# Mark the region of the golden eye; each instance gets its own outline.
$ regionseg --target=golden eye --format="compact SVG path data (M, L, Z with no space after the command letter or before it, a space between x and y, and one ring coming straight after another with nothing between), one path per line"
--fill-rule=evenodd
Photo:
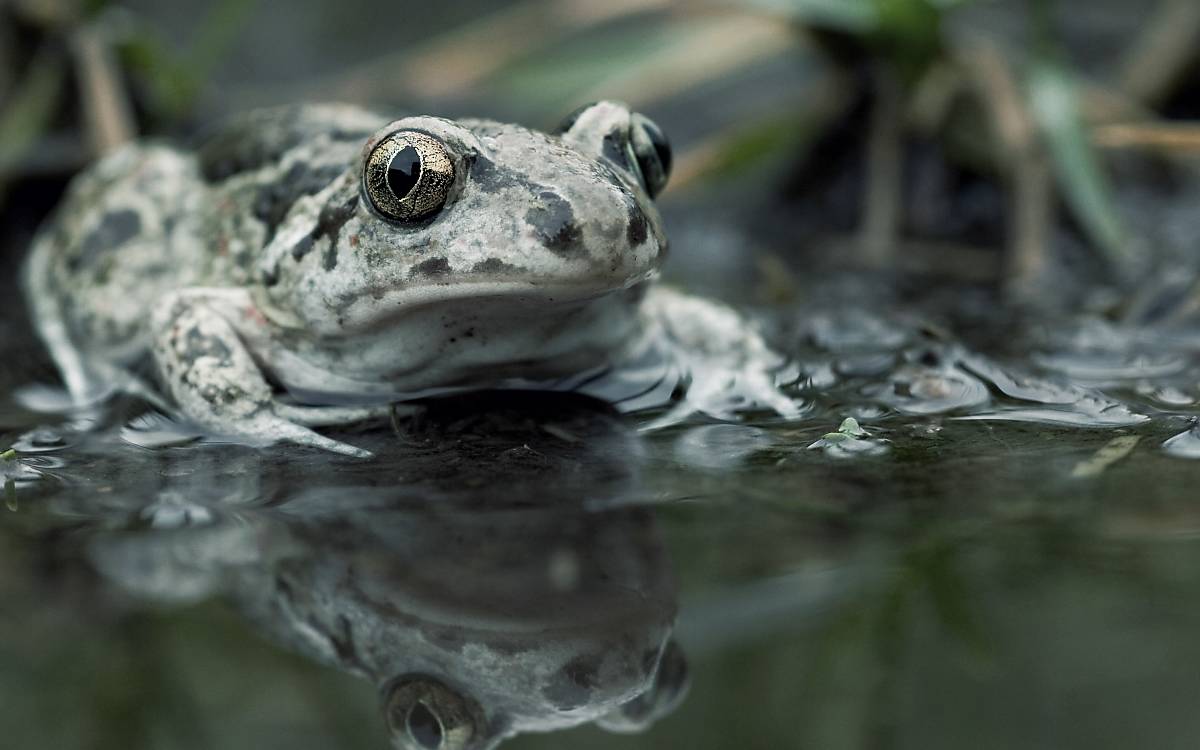
M484 728L482 713L474 702L452 691L440 682L426 677L403 678L392 686L386 700L385 714L395 746L408 750L465 750L475 744Z
M375 209L386 217L398 221L416 221L437 212L444 206L454 179L453 162L445 146L437 139L423 132L403 130L388 135L373 149L367 158L364 173L365 190Z

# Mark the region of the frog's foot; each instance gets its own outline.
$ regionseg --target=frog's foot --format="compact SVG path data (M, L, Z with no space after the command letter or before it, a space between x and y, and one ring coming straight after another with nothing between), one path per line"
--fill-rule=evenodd
M666 357L687 385L683 399L664 414L642 426L642 430L653 430L677 424L698 413L724 421L736 420L739 413L755 410L768 410L787 420L797 419L806 408L805 402L791 397L782 391L780 385L792 379L788 361L769 347L753 323L725 305L664 288L656 288L647 296L644 307L648 332L661 348L661 356Z
M370 452L323 436L297 422L295 408L277 403L274 393L231 323L218 312L213 298L207 298L201 289L169 295L155 311L152 325L155 333L153 355L163 381L183 414L202 427L217 434L261 444L285 441L356 457L371 457Z

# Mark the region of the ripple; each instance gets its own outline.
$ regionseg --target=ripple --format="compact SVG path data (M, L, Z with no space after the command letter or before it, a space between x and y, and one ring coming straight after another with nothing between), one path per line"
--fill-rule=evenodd
M1188 362L1185 357L1175 354L1156 354L1113 352L1072 352L1074 353L1034 354L1031 359L1040 366L1074 378L1093 381L1133 380L1143 378L1155 378L1178 374L1186 368Z
M871 396L905 415L932 415L986 404L991 399L984 383L967 373L952 366L929 367L918 365L907 365L894 372L886 385L875 388Z
M991 412L980 413L954 418L963 421L1011 421L1040 423L1054 425L1095 428L1106 428L1138 425L1149 421L1149 417L1134 412L1122 404L1096 396L1087 396L1065 408L1048 407L1019 407L999 409Z

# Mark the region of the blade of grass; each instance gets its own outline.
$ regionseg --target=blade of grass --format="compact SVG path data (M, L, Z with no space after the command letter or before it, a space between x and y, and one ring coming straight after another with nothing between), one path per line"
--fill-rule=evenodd
M1072 212L1114 272L1121 274L1129 271L1134 259L1130 257L1124 239L1124 232L1114 204L1109 184L1096 156L1079 108L1079 86L1068 71L1047 56L1033 64L1027 84L1031 111L1048 147L1059 185Z

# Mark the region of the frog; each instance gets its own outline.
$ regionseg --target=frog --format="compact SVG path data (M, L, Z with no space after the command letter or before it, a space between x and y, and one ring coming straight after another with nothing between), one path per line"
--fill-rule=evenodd
M118 391L142 395L153 405L210 434L257 444L289 442L362 458L372 453L318 431L385 417L428 397L496 387L593 389L608 401L644 404L648 390L666 397L688 380L721 404L676 404L673 418L758 405L791 416L798 406L778 389L779 358L732 308L656 284L669 247L656 199L668 182L673 159L669 141L655 121L617 101L601 101L579 108L551 133L494 120L413 115L395 119L354 105L313 103L254 110L230 119L190 146L150 141L127 144L82 173L35 238L21 278L34 326L57 366L72 405L99 404ZM614 380L633 393L613 395Z
M606 495L556 490L478 505L460 494L434 496L374 483L307 487L297 483L266 506L234 495L213 503L185 492L169 480L160 493L117 501L140 507L122 514L92 506L80 531L87 534L86 557L102 579L136 601L177 607L219 597L265 640L312 661L365 680L373 686L391 746L405 750L489 750L520 734L561 730L589 724L616 733L643 732L682 705L691 684L686 655L673 633L677 610L677 585L653 510L633 505L594 506Z

